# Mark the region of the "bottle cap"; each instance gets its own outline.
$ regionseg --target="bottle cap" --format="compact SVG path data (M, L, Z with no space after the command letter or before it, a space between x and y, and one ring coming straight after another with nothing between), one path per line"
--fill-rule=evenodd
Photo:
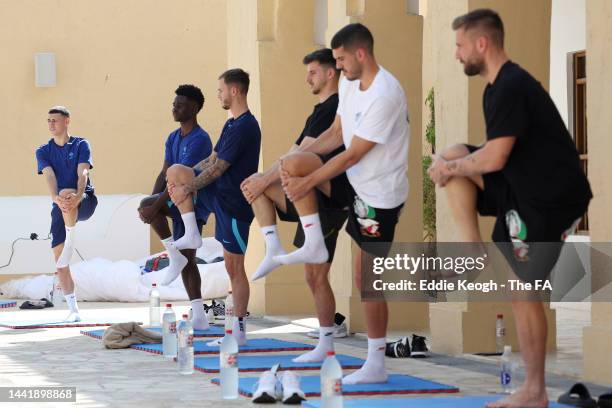
M167 304L166 305L167 308L171 308L173 306L169 303Z
M497 314L497 318L500 319L504 318L503 317L503 314Z
M230 334L231 336L232 332L232 329L228 329L224 332L226 332L226 334Z
M152 283L152 287L156 287L157 286L156 283Z
M228 294L232 294L232 290L230 290L229 289Z
M184 314L182 315L183 319L188 319L189 316L186 314Z
M327 351L327 356L333 356L335 355L335 351Z

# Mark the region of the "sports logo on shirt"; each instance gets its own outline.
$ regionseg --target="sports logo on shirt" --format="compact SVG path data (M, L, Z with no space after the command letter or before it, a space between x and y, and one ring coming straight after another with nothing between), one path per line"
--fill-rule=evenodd
M361 112L357 112L355 115L355 122L359 122L359 121L361 118L362 114Z
M74 152L69 152L68 157L69 160L72 160L74 157Z

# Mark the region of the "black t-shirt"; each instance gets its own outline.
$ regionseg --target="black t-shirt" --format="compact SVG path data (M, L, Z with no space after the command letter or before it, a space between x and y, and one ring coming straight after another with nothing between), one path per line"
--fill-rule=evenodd
M303 130L295 143L297 146L301 144L305 137L309 137L316 138L333 124L336 115L338 104L338 95L337 93L330 96L324 101L316 105L311 115L307 119ZM330 158L340 153L345 150L344 145L341 146L326 156L326 158Z
M501 68L493 84L488 84L484 91L483 104L488 140L506 136L515 136L516 140L511 153L502 172L517 200L539 207L550 208L564 207L587 203L592 196L588 180L581 168L577 151L574 143L550 96L537 80L517 64L508 61Z

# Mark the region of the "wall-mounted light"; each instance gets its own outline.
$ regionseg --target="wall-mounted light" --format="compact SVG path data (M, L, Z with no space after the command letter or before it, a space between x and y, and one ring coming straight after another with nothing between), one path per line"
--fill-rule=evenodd
M35 81L36 87L56 87L56 60L55 53L35 53Z

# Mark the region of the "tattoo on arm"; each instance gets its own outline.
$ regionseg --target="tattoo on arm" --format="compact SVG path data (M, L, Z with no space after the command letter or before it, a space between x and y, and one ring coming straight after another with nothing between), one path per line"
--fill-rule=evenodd
M464 174L467 170L468 172L470 168L466 169L464 164L468 162L471 166L476 164L476 159L473 154L470 154L461 159L454 160L446 162L446 167L449 172L456 174Z
M215 162L203 169L201 174L196 177L193 181L189 189L192 193L197 191L213 182L218 178L230 167L230 163L220 159L216 159Z
M217 160L216 154L214 151L211 155L194 166L194 170L195 169L199 171L203 171L207 168L213 165L214 165Z

